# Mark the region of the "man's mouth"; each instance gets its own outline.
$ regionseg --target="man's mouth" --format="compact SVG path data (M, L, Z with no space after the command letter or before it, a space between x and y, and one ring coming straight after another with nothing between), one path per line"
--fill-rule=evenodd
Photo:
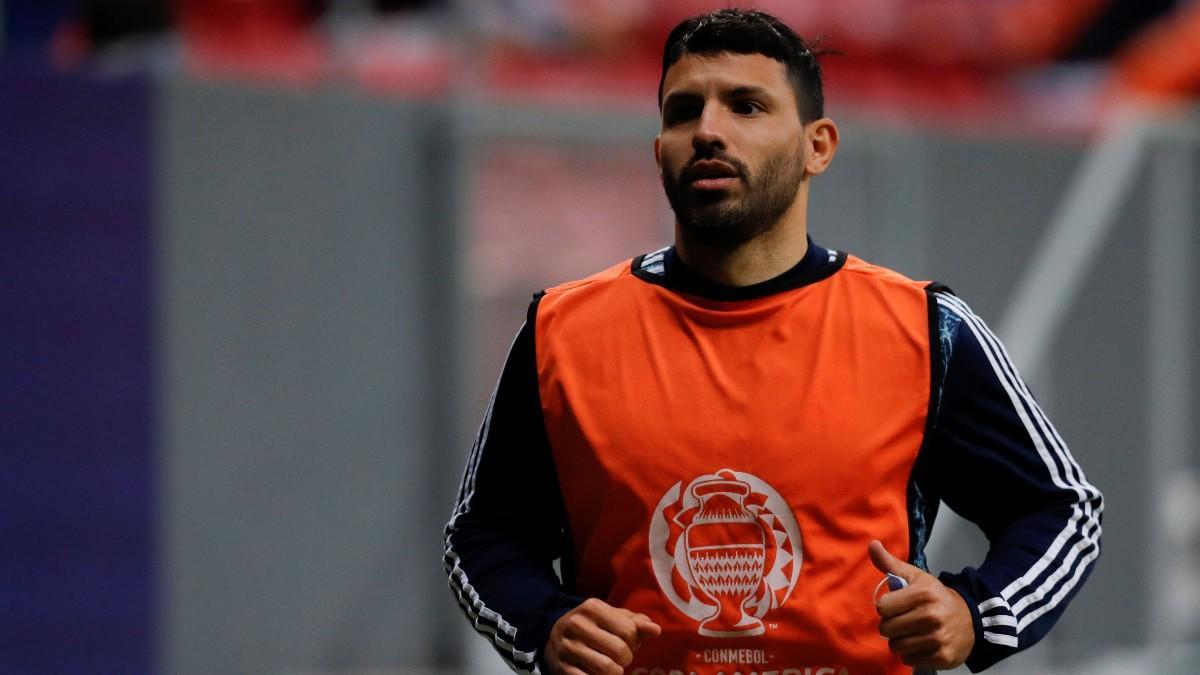
M723 161L711 160L699 160L692 163L684 172L684 181L694 189L703 191L724 189L733 185L741 178L739 171L732 165Z

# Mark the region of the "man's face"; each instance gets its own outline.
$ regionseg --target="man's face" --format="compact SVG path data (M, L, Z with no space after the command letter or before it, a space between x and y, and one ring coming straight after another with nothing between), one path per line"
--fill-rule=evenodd
M740 244L771 228L793 204L804 175L804 129L784 64L759 54L686 54L668 70L664 82L661 134L656 142L656 153L666 195L681 227L692 236L709 244L730 246Z

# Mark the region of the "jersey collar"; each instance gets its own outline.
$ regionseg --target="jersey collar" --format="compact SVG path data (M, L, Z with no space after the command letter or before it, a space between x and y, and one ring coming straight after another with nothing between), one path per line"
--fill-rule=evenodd
M751 285L738 287L722 285L708 279L684 264L671 246L634 258L632 262L632 273L642 280L683 293L720 301L731 301L755 299L802 287L822 280L832 275L845 263L847 253L824 248L816 244L809 237L807 251L800 261L790 269L773 278Z

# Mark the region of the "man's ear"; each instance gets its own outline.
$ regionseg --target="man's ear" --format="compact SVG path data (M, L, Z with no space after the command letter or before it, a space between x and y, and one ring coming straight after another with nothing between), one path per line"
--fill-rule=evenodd
M836 125L831 118L824 117L807 124L804 129L804 139L807 155L805 159L805 172L810 175L817 175L824 172L830 165L835 155L839 141L839 133Z
M661 178L663 174L662 163L660 152L661 135L657 135L654 140L653 147L656 165L657 165L659 174Z

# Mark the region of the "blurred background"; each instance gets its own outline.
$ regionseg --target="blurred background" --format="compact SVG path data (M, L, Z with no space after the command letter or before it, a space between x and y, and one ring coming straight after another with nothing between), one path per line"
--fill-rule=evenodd
M0 673L315 673L496 674L505 670L460 614L441 572L441 531L487 397L532 292L670 243L672 221L651 156L661 42L675 21L724 4L691 0L0 0ZM1200 2L1181 0L845 0L841 2L744 2L777 13L805 36L825 35L828 112L842 125L843 144L832 170L815 181L809 227L818 242L956 289L998 332L1082 465L1106 497L1104 553L1091 580L1045 643L994 668L998 674L1200 673L1200 481L1197 476L1200 219ZM979 563L986 542L945 509L928 553L937 570Z

